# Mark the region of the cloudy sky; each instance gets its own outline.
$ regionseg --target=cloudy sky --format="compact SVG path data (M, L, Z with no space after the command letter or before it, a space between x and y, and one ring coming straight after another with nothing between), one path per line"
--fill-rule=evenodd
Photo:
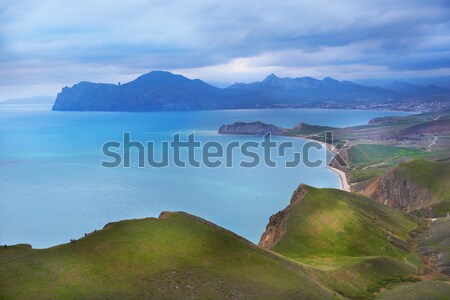
M63 87L83 80L114 83L130 81L139 75L157 69L168 70L219 85L260 80L273 71L280 76L311 76L320 78L330 76L340 79L360 80L369 79L426 79L450 76L450 0L418 1L369 0L339 1L334 0L294 1L199 1L89 0L68 1L48 0L0 1L0 99L38 95L55 95Z

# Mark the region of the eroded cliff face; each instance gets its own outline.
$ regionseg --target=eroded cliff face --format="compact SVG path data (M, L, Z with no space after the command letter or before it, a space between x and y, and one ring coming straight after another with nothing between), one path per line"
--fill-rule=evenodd
M263 248L267 249L271 249L280 239L285 233L286 222L288 215L287 211L285 209L271 216L268 224L265 231L262 236L258 245Z
M390 207L400 209L407 212L421 211L425 215L431 216L431 207L436 202L434 198L428 190L428 189L417 183L413 180L409 172L401 172L396 169L394 169L379 177L357 184L353 187L353 191L362 194Z
M269 222L264 233L262 235L259 243L257 244L261 247L267 249L272 249L285 233L286 227L286 222L289 214L287 213L292 205L300 201L304 198L308 191L307 187L301 183L298 188L294 192L291 198L289 206L275 214L270 217Z

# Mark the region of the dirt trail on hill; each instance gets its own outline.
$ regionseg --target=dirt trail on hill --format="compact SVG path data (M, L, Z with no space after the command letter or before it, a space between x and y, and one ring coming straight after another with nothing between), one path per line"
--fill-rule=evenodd
M428 151L431 152L431 147L435 145L438 139L438 138L436 135L433 140L429 146L427 148Z

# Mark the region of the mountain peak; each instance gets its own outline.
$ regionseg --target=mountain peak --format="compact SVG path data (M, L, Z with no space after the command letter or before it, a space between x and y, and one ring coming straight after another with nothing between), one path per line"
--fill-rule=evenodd
M136 80L141 79L158 79L169 78L177 76L182 76L180 75L176 75L172 73L167 71L155 70L148 73L142 75L137 78Z
M325 82L334 83L340 82L339 81L330 77L326 77L322 80Z
M266 77L263 81L264 82L271 82L276 81L282 79L273 73L272 73Z
M170 86L177 85L196 84L200 84L209 85L199 80L193 80L186 77L182 75L176 74L167 71L163 71L155 70L140 76L136 79L128 83L124 84L124 86L165 86L172 85Z

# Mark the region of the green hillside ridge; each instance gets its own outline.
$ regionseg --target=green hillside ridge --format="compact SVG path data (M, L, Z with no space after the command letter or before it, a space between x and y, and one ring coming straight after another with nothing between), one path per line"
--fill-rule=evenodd
M400 211L382 205L366 197L334 189L320 189L301 184L293 196L293 200L286 210L284 231L268 251L229 231L197 217L184 213L162 213L160 217L124 221L108 224L105 228L74 242L46 249L33 249L25 245L0 247L0 299L246 299L373 299L375 292L391 283L414 281L423 268L422 260L410 247L409 233L424 226L421 221Z
M442 274L449 276L448 280L450 280L450 218L444 217L445 218L436 219L429 224L429 229L423 232L418 232L418 235L416 239L418 242L418 252L423 255L428 256L436 269Z
M308 186L308 192L302 200L292 205L288 209L289 216L286 225L286 232L276 245L272 249L276 252L295 259L303 260L307 257L320 257L325 256L354 258L372 256L389 256L399 258L404 257L406 251L392 245L388 240L388 236L398 239L406 243L409 232L418 226L418 222L406 214L386 207L366 197L334 189L319 189Z
M416 300L448 300L450 293L450 284L443 282L418 282L416 283L397 286L382 293L375 299L384 300L397 300L401 299Z
M341 262L344 261L343 266L330 270L324 270L316 263L317 268L314 274L314 278L343 296L352 299L373 299L374 293L389 284L390 280L397 282L413 282L417 280L415 276L417 267L409 263L389 257L383 256L371 258L367 257L364 259L360 258L358 262L352 265L348 265L346 260L338 257L330 258L333 260ZM414 262L420 265L420 261Z
M287 134L290 135L301 135L318 134L322 134L327 131L332 131L339 130L339 128L327 126L313 125L304 123L300 123L293 128L287 130Z
M307 268L291 262L258 247L228 231L198 218L182 213L165 213L158 219L152 218L122 221L108 225L104 229L72 243L41 250L37 250L21 246L14 246L0 249L0 299L180 299L333 299L337 296L307 276Z
M317 268L315 275L325 284L345 296L351 298L371 298L372 290L388 277L394 277L402 280L420 272L423 265L419 256L410 249L408 233L421 225L420 221L400 211L384 206L369 198L335 189L319 189L308 186L302 185L298 188L306 190L306 194L297 201L293 200L286 210L287 216L285 221L285 231L278 240L270 248L274 251L301 263L311 265Z
M396 165L398 161L407 158L414 158L430 156L431 154L424 149L416 148L394 146L378 144L357 144L350 146L348 150L349 163L354 167L362 167L376 164L384 162L384 166Z

